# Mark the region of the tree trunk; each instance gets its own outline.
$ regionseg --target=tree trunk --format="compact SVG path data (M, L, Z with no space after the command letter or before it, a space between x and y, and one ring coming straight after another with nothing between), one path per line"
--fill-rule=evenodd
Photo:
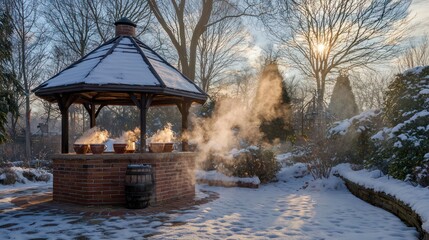
M213 0L208 0L202 1L201 15L193 30L191 38L189 39L186 33L186 28L191 26L186 26L185 21L185 7L186 1L180 1L178 6L175 1L172 1L174 14L177 19L176 24L176 29L172 29L172 28L165 19L160 10L156 1L152 0L148 2L151 9L161 26L165 31L170 39L178 54L182 73L190 79L190 80L195 81L197 48L198 42L202 34L206 31L207 25L212 14ZM178 37L174 31L177 31Z
M22 56L21 61L21 66L24 84L25 98L25 161L27 165L31 159L31 132L30 119L31 115L30 100L30 96L29 85L27 77L26 60L26 55L25 51L26 39L24 38L21 42L21 52ZM25 29L22 29L23 33ZM22 27L24 28L24 24Z

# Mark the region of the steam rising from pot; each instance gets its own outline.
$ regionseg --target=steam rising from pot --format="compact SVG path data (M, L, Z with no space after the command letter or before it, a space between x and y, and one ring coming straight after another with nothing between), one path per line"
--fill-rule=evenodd
M107 130L102 130L98 127L94 127L84 132L82 136L78 138L75 142L75 144L102 144L108 140L109 134Z
M153 143L168 143L172 142L176 139L175 135L176 136L175 132L172 129L172 125L171 123L167 123L162 130L158 130L150 139L150 142Z
M134 130L126 131L122 133L121 137L114 139L115 141L115 143L120 143L129 144L133 142L136 142L138 138L140 135L140 128L136 127Z

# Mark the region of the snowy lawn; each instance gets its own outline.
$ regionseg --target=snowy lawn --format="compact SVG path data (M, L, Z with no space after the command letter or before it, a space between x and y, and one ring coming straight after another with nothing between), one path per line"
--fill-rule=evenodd
M339 179L334 177L327 181L311 182L311 177L294 178L302 171L302 165L297 165L293 168L286 168L279 174L280 182L263 185L258 189L212 187L204 185L197 186L198 197L205 197L201 190L205 190L219 193L219 198L206 204L197 206L191 209L174 211L146 216L130 216L89 218L79 214L72 214L55 209L34 212L24 209L14 209L10 202L16 193L10 189L0 189L0 239L23 239L36 238L59 239L116 239L149 237L153 239L267 239L271 238L290 239L417 239L418 233L414 228L408 227L392 214L368 204L350 194ZM30 193L50 191L50 185L26 191Z

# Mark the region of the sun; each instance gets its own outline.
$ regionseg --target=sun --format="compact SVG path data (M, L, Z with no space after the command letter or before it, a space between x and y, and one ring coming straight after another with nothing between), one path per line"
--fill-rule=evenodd
M322 55L325 53L326 45L324 43L320 43L316 45L316 49L319 54Z

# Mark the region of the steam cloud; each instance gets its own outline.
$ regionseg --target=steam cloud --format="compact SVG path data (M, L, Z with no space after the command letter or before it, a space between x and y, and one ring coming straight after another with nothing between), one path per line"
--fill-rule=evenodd
M127 144L126 150L135 150L135 143L139 137L141 132L140 128L137 127L133 130L123 132L121 136L119 138L113 139L113 142L116 144Z
M78 138L75 142L75 144L101 144L107 141L109 134L107 130L103 130L103 131L98 127L94 127L84 132L82 136Z
M155 143L164 143L168 142L169 143L174 141L175 139L175 134L173 130L172 129L172 125L171 123L167 123L165 127L164 125L164 129L160 130L159 130L150 138L150 142Z
M239 148L245 145L260 143L263 136L259 128L262 120L269 121L285 114L285 110L279 104L282 92L282 78L279 74L278 68L276 64L268 64L258 79L259 80L253 96L247 105L243 100L235 98L227 98L216 102L216 108L211 118L207 119L196 119L193 125L194 129L189 133L188 137L191 143L197 143L201 155L199 159L203 160L212 152L221 155L227 155L234 148Z
M136 142L138 138L140 135L140 128L136 127L133 131L127 131L122 133L121 137L114 139L115 143L131 144L132 142Z

